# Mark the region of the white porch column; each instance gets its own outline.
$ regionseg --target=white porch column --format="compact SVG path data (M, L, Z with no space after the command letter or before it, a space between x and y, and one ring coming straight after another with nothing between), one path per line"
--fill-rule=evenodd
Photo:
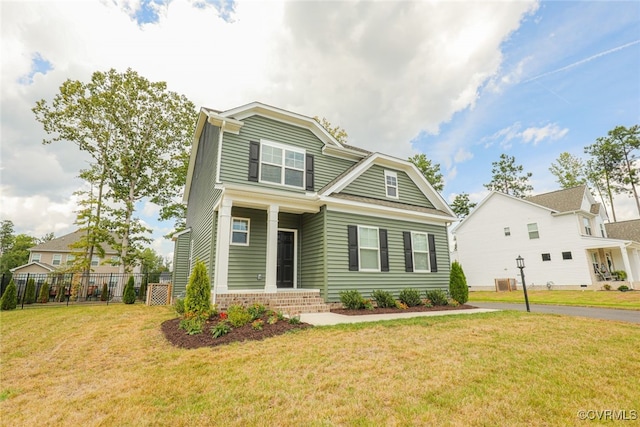
M214 292L213 298L215 303L215 293L228 293L228 276L229 252L231 229L231 212L233 200L226 197L222 200L219 210L216 249L216 254Z
M279 205L270 205L267 214L267 235L266 258L265 281L265 292L269 293L273 293L277 292L277 256L278 234L278 223Z
M621 249L621 253L624 266L624 269L627 274L627 281L629 281L631 285L632 290L633 288L633 283L635 279L633 273L633 269L631 265L627 250L627 249L624 245L619 249Z

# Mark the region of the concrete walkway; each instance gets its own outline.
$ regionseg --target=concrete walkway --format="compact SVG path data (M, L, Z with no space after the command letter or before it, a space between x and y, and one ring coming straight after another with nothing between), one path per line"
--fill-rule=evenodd
M350 316L330 312L320 313L304 313L299 316L302 322L311 324L317 326L322 326L351 323L370 322L398 319L403 319L417 317L427 317L453 315L482 313L499 311L495 309L485 308L478 308L474 309L453 310L443 311L415 312L384 314L356 315Z
M532 313L556 314L610 320L628 322L640 324L640 311L604 308L568 306L548 305L537 304L539 305L530 305L530 309ZM524 302L520 304L485 302L470 302L467 304L482 308L502 310L511 310L526 311L526 307Z

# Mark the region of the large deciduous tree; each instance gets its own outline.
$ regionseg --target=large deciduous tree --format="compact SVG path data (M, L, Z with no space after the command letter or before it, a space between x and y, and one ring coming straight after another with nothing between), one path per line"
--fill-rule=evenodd
M523 173L523 165L515 165L515 157L504 154L500 154L500 160L496 162L492 162L492 182L483 186L489 190L496 191L522 198L526 197L528 193L534 189L530 184L528 179L532 177L532 172Z
M440 164L434 163L422 153L409 158L409 161L414 164L436 191L442 192L444 187L444 181L443 176L440 171Z
M6 274L10 272L10 269L26 264L29 259L29 249L37 244L37 239L31 236L24 234L19 234L13 238L11 245L3 252L0 258L0 274Z
M130 271L134 261L136 234L143 230L134 216L136 203L143 199L162 206L170 206L184 184L184 178L176 177L181 174L189 148L196 117L194 104L185 97L168 90L165 82L151 82L129 68L124 74L112 69L107 72L95 72L88 83L71 80L64 81L59 92L50 103L44 100L38 101L33 111L47 133L53 136L43 142L69 141L78 145L79 149L90 154L94 161L92 168L103 180L108 189L107 197L113 204L110 214L113 228L119 238L116 243L121 255L121 272Z
M635 125L628 128L622 126L618 126L608 132L608 139L616 146L619 151L621 158L618 168L613 171L613 177L620 186L620 191L628 193L635 201L639 216L640 214L640 199L637 191L636 186L640 185L640 173L638 170L638 159L637 155L640 148L640 125Z
M550 166L549 171L557 178L556 181L560 184L561 188L566 189L586 184L587 180L585 173L585 167L582 160L578 157L574 156L567 152L562 152L556 161Z
M594 144L589 145L583 150L592 157L588 163L589 173L589 179L604 190L611 206L614 223L617 221L615 208L613 198L614 194L620 193L620 188L616 186L616 181L614 176L622 161L622 153L611 138L605 137L599 137Z

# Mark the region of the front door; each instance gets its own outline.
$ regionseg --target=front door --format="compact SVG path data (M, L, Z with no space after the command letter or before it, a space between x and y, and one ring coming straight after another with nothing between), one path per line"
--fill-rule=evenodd
M295 233L292 231L278 231L277 267L277 288L294 288L295 245Z

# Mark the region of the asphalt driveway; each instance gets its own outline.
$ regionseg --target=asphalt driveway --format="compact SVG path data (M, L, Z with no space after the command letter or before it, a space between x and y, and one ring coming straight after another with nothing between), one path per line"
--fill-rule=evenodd
M530 305L531 312L566 315L627 322L640 324L640 311L602 308L568 306L546 305ZM480 308L485 308L505 310L511 310L526 311L524 300L522 304L483 302L470 302L467 304Z

